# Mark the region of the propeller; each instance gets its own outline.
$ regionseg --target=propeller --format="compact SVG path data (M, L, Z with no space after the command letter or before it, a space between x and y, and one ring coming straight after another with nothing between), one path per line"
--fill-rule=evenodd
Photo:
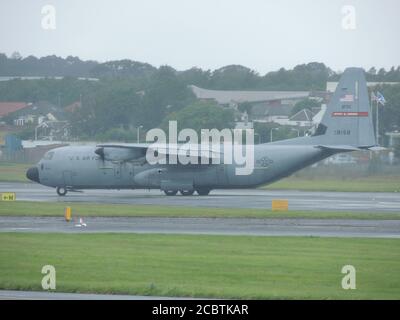
M100 155L101 162L102 160L102 164L104 167L105 158L104 151L104 147L100 147L96 149L95 152L99 157Z

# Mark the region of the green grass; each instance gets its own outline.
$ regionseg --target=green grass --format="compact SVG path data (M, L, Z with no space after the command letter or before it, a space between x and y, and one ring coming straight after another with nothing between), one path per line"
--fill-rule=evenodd
M32 166L31 164L20 164L12 163L0 162L0 182L30 182L26 177L26 172L28 168Z
M0 289L41 290L41 267L48 264L55 266L57 279L57 292L86 292L198 297L279 299L283 298L330 299L400 299L400 240L386 239L296 238L274 237L222 236L109 234L46 234L2 233L0 237ZM356 268L357 290L342 290L341 285L341 268L349 263Z
M263 187L263 189L278 190L295 190L318 191L328 191L351 192L400 192L400 176L392 175L394 176L380 176L358 177L349 177L348 179L329 177L317 177L313 178L307 177L290 177L279 181L270 185Z
M266 218L311 218L334 219L400 219L400 212L343 212L339 211L335 212L315 211L272 211L268 208L264 209L210 208L188 207L179 207L144 205L104 204L78 203L56 202L54 203L19 201L13 202L0 202L0 216L58 216L62 217L66 206L72 207L72 216L120 216L153 217L227 217Z

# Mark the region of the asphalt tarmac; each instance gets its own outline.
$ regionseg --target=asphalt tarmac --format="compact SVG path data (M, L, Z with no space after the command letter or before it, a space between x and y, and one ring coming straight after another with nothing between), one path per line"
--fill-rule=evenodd
M289 203L289 208L293 210L334 211L393 212L400 212L400 193L378 193L356 192L319 192L284 190L280 191L273 190L251 189L219 190L214 190L207 196L166 196L159 190L86 190L82 193L70 192L64 197L58 196L54 189L35 184L25 183L4 183L0 184L0 192L16 192L17 200L51 202L83 202L117 204L155 205L162 206L180 206L226 208L249 208L270 209L272 199L287 199Z
M69 233L132 233L155 234L186 234L209 235L236 235L259 236L305 236L328 237L354 237L377 238L400 238L400 220L360 220L338 219L269 219L247 218L156 218L150 217L146 218L140 217L87 217L82 222L76 218L68 223L62 217L12 217L2 216L0 220L0 232L18 232Z

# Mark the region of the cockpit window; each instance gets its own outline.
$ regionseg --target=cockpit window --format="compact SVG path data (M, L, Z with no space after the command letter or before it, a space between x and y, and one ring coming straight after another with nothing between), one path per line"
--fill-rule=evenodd
M48 152L44 155L43 159L46 160L52 160L53 156L54 156L54 152Z

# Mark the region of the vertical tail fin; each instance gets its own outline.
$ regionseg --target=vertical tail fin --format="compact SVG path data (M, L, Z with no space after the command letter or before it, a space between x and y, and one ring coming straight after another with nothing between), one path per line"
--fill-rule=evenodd
M313 138L321 142L321 144L332 145L347 145L362 148L368 148L376 145L373 126L371 109L370 108L367 86L363 69L359 68L347 68L342 75L335 92L328 105L325 113L315 133Z

